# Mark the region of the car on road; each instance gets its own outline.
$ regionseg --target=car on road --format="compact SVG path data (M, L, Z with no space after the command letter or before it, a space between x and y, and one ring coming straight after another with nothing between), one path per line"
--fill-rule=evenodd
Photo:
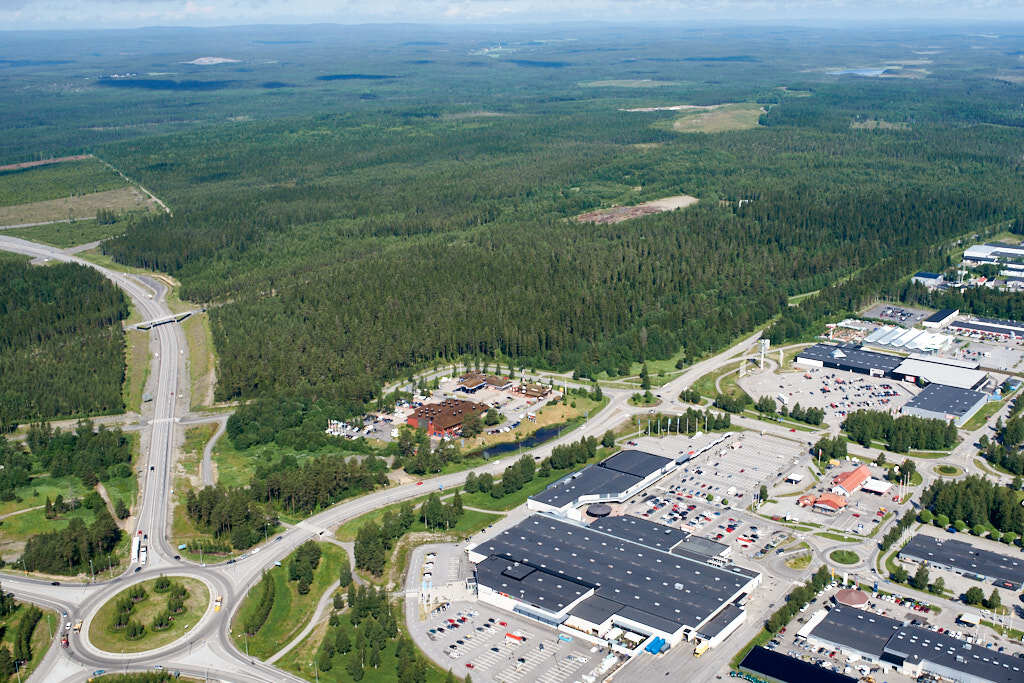
M51 581L50 584L52 586L59 586L61 582L57 581Z

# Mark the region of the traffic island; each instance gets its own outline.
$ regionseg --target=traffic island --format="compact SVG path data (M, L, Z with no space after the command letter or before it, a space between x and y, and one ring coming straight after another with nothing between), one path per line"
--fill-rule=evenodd
M857 563L861 560L855 552L841 549L832 551L829 556L831 560L837 563L845 565L852 565Z
M200 621L209 606L210 596L207 586L201 580L180 576L154 578L134 584L118 593L101 607L90 621L87 638L94 647L110 653L137 653L156 649L177 640Z

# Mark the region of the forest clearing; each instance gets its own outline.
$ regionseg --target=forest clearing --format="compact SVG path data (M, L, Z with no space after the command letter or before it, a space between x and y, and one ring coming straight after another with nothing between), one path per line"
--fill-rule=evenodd
M687 195L676 195L646 202L631 206L617 206L605 209L600 209L575 216L575 221L599 224L612 224L644 216L688 207L698 202L698 198Z

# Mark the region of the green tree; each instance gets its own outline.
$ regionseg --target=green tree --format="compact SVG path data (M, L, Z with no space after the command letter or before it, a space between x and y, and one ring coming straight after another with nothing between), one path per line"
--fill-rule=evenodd
M927 586L929 581L929 573L927 567L923 563L919 565L917 570L910 581L910 585L920 590L924 590Z
M613 448L616 441L614 431L609 429L604 434L601 441L601 445L606 448Z
M500 420L500 416L498 412L493 408L489 408L485 415L484 420L483 419L485 425L492 426L499 424Z
M643 363L640 371L641 389L645 391L650 390L651 386L647 365L646 363Z
M970 588L965 592L964 597L965 602L970 605L983 605L985 602L985 597L983 591L978 587L975 586Z
M483 423L479 415L475 414L468 414L463 419L461 430L462 435L468 438L474 437L480 434L483 430Z
M989 597L984 603L985 607L990 610L997 610L1001 605L1001 597L997 589L993 588L992 592Z

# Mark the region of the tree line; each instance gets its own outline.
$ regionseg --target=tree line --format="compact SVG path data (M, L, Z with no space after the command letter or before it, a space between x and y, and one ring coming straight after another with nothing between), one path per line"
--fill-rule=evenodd
M990 527L1000 532L1012 532L1019 536L1024 535L1024 510L1018 502L1016 494L1007 487L975 475L953 480L938 479L921 493L921 506L937 516L942 515L946 521L954 521L981 532Z

